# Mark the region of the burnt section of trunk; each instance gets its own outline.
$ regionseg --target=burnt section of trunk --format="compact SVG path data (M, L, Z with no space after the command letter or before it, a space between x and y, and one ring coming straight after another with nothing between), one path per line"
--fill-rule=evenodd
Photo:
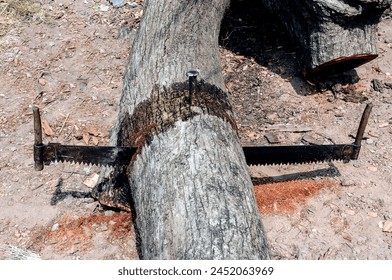
M188 82L174 84L170 87L164 87L160 90L158 86L155 86L154 93L151 98L138 104L131 117L127 119L126 129L123 128L120 143L141 148L146 144L150 144L152 137L161 133L174 126L177 121L186 121L197 115L203 114L207 114L219 117L229 122L236 131L236 124L232 113L232 109L226 93L215 86L201 81L195 85L195 89L190 91Z
M306 0L299 2L287 0L261 0L264 6L281 19L299 49L298 53L302 55L302 62L304 66L303 74L309 78L337 73L349 70L368 62L374 59L378 56L376 46L376 27L383 13L391 4L391 0Z

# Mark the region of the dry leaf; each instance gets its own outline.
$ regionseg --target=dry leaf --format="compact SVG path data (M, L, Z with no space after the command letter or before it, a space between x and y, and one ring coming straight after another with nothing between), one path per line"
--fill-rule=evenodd
M41 78L39 79L38 80L38 81L41 86L45 86L47 82L46 81L45 79Z
M376 212L370 211L367 213L368 216L373 217L377 217L378 215Z
M274 144L280 143L284 141L284 137L281 135L270 132L271 133L266 133L265 136L269 143Z
M93 188L96 184L98 180L99 176L97 173L94 173L88 177L87 178L83 183L85 185L90 188Z
M379 128L384 128L389 126L389 123L387 122L385 122L381 124L380 123Z
M89 144L90 136L88 133L83 133L83 140L86 145L88 145Z
M48 136L53 136L54 134L54 132L47 121L44 119L42 119L41 124L42 122L42 127L44 131L44 133Z
M74 137L78 140L81 140L83 138L83 134L82 131L78 130L77 130L73 133Z
M249 138L253 138L255 136L255 132L251 131L247 133L247 135Z
M87 132L91 135L95 136L99 136L99 130L95 127L91 127L87 129Z
M143 10L139 11L138 10L135 14L135 19L137 19L141 18L143 14Z
M356 214L355 211L350 209L347 209L343 212L346 214L352 216Z
M383 232L392 232L392 220L387 220L389 221L386 221L383 227Z
M99 141L98 137L93 136L92 138L92 142L94 145L98 145Z

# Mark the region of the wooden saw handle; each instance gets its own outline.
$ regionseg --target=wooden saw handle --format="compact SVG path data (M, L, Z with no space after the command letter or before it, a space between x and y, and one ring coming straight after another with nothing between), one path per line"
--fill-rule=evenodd
M42 130L40 112L38 107L34 106L33 108L34 128L34 167L36 171L40 171L43 170L44 166L42 155L43 144L42 143Z

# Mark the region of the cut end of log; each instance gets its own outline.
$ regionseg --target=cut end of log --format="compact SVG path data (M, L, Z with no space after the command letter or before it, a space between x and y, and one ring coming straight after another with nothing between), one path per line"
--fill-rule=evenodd
M305 71L305 76L309 78L315 78L321 76L325 76L340 73L351 70L359 66L369 62L378 57L378 54L357 54L347 57L340 57L323 64L310 71L307 74Z

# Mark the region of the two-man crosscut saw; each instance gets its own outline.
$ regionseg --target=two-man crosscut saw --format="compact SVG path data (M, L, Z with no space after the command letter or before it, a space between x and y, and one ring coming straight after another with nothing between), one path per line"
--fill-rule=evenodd
M367 104L362 116L355 140L352 144L311 145L273 146L244 146L243 151L248 165L296 164L340 160L347 162L358 158L364 133L369 117L372 108L372 104ZM133 156L138 149L134 147L110 146L89 146L65 145L58 143L54 143L42 144L42 131L40 113L38 107L33 107L34 125L35 138L34 151L35 170L39 171L44 168L44 164L48 165L52 162L61 161L73 162L83 164L92 164L106 166L124 166L129 164Z

